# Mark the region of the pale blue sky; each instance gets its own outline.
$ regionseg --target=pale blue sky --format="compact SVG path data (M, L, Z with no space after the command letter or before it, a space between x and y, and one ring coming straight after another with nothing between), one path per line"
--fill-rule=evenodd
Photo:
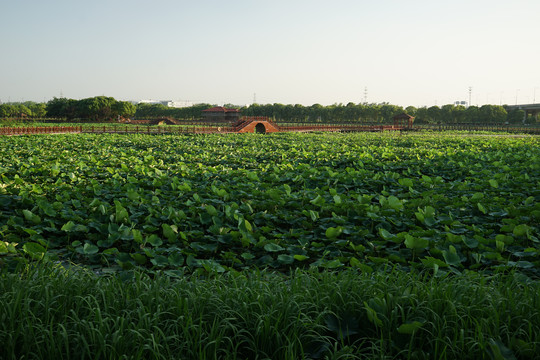
M273 0L183 1L161 0L144 1L110 0L0 0L0 100L4 102L25 100L44 101L61 95L76 99L100 95L110 96L123 100L154 99L191 100L196 102L250 104L255 92L258 103L310 104L363 103L366 86L368 102L389 102L393 104L421 106L441 105L468 98L468 87L472 86L472 104L513 104L517 98L519 103L540 102L540 0L399 0Z

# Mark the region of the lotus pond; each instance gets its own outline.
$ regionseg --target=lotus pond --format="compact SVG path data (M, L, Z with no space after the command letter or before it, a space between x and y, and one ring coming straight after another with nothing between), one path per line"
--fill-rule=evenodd
M0 138L0 267L13 268L18 264L36 260L44 260L85 265L101 273L139 269L180 277L185 274L232 273L250 269L271 269L285 273L296 268L342 269L355 268L363 272L390 267L410 271L425 270L438 274L471 270L495 273L514 269L533 278L540 277L540 139L533 137L520 138L382 134L289 134L265 136L252 134L181 136L121 135L109 134L41 135Z

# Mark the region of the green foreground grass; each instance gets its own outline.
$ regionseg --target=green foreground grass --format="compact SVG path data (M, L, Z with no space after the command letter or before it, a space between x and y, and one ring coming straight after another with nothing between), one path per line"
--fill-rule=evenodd
M383 271L365 274L350 270L338 272L297 271L290 275L253 271L240 274L221 274L213 278L199 279L192 277L176 279L158 275L152 278L138 272L99 277L87 270L67 270L59 266L42 265L17 273L0 272L0 359L462 359L535 359L540 351L540 284L518 273L490 276L473 273L434 278L430 273L412 275L399 270Z

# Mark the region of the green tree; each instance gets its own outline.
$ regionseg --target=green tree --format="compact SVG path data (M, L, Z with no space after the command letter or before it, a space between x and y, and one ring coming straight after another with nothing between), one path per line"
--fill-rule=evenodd
M0 118L4 118L15 117L16 115L16 111L17 111L16 107L10 104L0 104Z
M31 110L26 106L22 104L17 104L16 106L15 104L17 116L22 117L29 117L33 116L33 114Z
M36 103L31 109L34 114L35 118L36 117L42 118L46 116L46 104L44 103Z
M325 107L317 103L312 105L307 109L308 113L308 120L311 122L323 122L326 120L324 114L325 116Z
M435 105L428 108L427 111L428 119L427 119L429 123L433 123L433 124L441 122L440 121L440 109L439 107Z
M114 113L113 109L117 101L111 97L99 96L98 97L90 98L93 100L91 108L92 112L91 117L98 121L109 120L114 118L116 114Z
M405 109L405 113L406 113L411 116L416 117L418 109L416 107L412 106L407 106Z
M386 103L381 106L381 115L383 119L383 123L389 124L393 123L393 117L404 112L404 110L402 107Z
M507 113L505 109L501 106L495 105L484 105L478 110L479 121L483 123L502 123L506 121L507 117Z
M112 111L118 116L122 116L120 117L128 118L132 117L135 113L137 109L135 105L129 102L125 101L117 101L113 106Z
M465 111L465 122L470 123L475 123L479 122L479 108L476 106L469 106Z
M442 106L439 112L439 116L440 120L443 124L450 124L455 122L453 114L454 106L453 104L448 104Z
M59 118L74 119L77 115L77 105L78 101L76 100L64 98L58 98L54 97L52 100L48 101L45 108L46 110L46 116L54 118Z
M341 122L345 121L346 115L346 111L345 107L341 104L335 104L329 107L331 112L331 122Z
M141 103L137 105L136 110L135 116L139 118L154 118L159 117L166 116L167 108L164 104L157 104Z
M281 121L284 118L285 114L285 105L278 103L274 103L273 106L273 116L272 114L273 119L277 121Z
M516 124L525 122L525 111L516 109L514 110L513 110L508 113L507 120L509 123Z
M453 113L454 121L457 123L462 123L466 122L466 107L462 105L458 105L453 108Z
M429 123L429 116L426 107L421 107L416 110L416 114L415 123L418 124L424 124Z
M306 121L307 117L307 113L306 109L303 105L299 104L295 104L293 107L292 118L293 121L298 121L302 122Z
M346 105L345 110L345 117L346 121L355 123L359 122L362 114L362 105L360 104L357 105L351 102L350 102Z

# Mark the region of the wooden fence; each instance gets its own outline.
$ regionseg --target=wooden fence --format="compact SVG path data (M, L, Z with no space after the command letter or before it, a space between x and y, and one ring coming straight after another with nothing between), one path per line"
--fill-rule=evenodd
M37 134L44 134L67 133L78 133L82 132L83 126L44 126L42 127L0 127L0 135L14 135Z
M88 126L83 128L82 133L110 133L155 134L198 134L221 133L229 133L234 132L234 128L227 126Z
M130 126L56 126L34 127L0 127L0 135L16 135L39 134L53 134L76 133L111 133L134 134L190 134L227 133L234 132L235 129L229 126L217 127L219 126Z
M306 124L297 126L287 125L284 126L278 125L280 131L289 132L319 132L317 131L326 132L371 132L394 131L399 131L405 129L402 127L391 125L363 125L341 124Z
M411 130L446 131L470 131L468 132L477 131L500 132L519 133L536 134L540 135L540 127L528 126L520 126L505 124L447 124L445 125L422 125L414 126Z
M0 135L54 134L69 133L112 133L135 134L201 134L224 133L236 133L239 128L227 125L221 126L196 126L192 125L172 126L150 126L118 125L112 126L102 125L104 126L51 126L29 127L0 127ZM392 125L364 125L342 124L304 124L296 126L291 124L283 125L278 125L280 132L360 132L409 131L482 131L516 133L524 133L540 135L540 127L520 127L504 125L468 125L461 124L441 125L429 125L415 126L410 129Z

